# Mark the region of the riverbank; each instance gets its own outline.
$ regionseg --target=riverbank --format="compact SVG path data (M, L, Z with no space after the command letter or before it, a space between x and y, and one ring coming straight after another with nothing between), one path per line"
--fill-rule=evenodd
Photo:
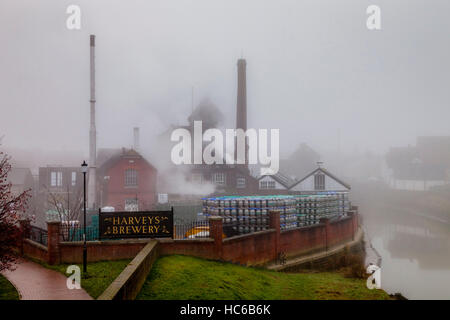
M353 299L376 300L390 300L389 295L382 290L367 290L365 279L349 278L338 272L331 272L283 273L257 268L244 267L228 263L206 260L187 256L173 255L163 257L157 260L144 285L137 299L144 300L169 300L173 299L190 300L199 300L203 299L212 300L220 299L243 300L265 300L269 299L282 300L300 300L304 299L319 300L349 300Z
M352 200L359 204L360 208L364 208L364 203L370 203L371 206L375 206L380 212L394 210L401 210L405 213L409 214L418 215L435 221L441 223L450 224L450 190L444 189L440 189L425 191L412 191L391 189L384 185L378 184L360 184L356 183L352 195ZM360 211L364 214L365 210Z
M354 184L351 200L358 204L366 233L366 241L371 243L378 253L382 257L381 278L382 287L389 293L400 292L409 299L447 299L450 295L450 289L446 284L450 279L450 231L449 224L450 200L445 200L446 195L445 191L432 191L428 192L391 190L384 186L371 184ZM449 194L446 199L450 199Z

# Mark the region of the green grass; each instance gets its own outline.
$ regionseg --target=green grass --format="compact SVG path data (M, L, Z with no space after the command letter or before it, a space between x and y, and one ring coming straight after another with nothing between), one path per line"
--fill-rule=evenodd
M0 274L0 300L19 300L19 295L16 289L4 276Z
M109 261L105 261L88 263L87 268L87 274L83 274L82 264L76 264L80 267L81 273L81 287L85 289L90 296L96 299L115 279L130 262L130 258L125 260ZM70 264L50 265L40 262L40 264L47 268L63 273L66 277L70 275L66 273L67 268Z
M188 256L174 255L162 257L156 261L137 299L155 299L159 300L174 299L188 300L207 299L240 299L244 300L249 299L261 300L268 299L284 300L295 299L390 299L389 295L383 290L368 290L364 279L345 278L342 274L326 272L316 273L302 273L290 274L257 268L250 268L227 263L205 260Z

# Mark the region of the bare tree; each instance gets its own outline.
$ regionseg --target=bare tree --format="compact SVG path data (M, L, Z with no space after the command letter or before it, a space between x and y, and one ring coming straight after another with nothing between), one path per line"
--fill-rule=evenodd
M13 265L17 258L15 251L15 248L23 235L23 231L19 222L21 220L25 220L24 225L29 225L29 220L25 219L23 214L27 208L27 202L30 196L30 190L26 190L20 194L16 196L11 192L11 184L7 179L11 166L9 162L9 157L2 152L0 152L0 233L0 271L7 269L12 269Z
M83 198L82 189L78 188L71 192L68 186L65 193L61 193L51 192L44 184L44 187L47 191L48 196L47 200L49 207L57 213L58 219L61 223L63 229L62 236L64 241L73 240L75 233L73 232L69 232L70 227L77 225L79 220L81 211L83 206Z

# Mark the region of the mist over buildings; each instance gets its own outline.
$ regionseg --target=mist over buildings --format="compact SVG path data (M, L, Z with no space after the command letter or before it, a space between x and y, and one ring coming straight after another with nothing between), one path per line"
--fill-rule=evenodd
M345 195L341 207L345 210L356 207L363 221L366 247L376 248L383 259L383 286L390 293L403 292L407 298L448 298L450 278L450 83L449 0L387 0L190 0L75 0L0 0L0 151L10 155L13 169L8 177L17 192L33 189L32 212L43 229L54 208L80 213L68 205L77 203L84 180L80 165L85 160L90 164L88 180L97 184L88 188L88 209L106 208L121 211L166 209L175 204L175 218L204 218L200 198L215 195L291 195L327 193ZM197 164L176 166L171 159L171 133L179 127L194 132L194 121L203 121L203 128L233 129L242 125L249 129L280 129L280 175L258 177L260 165L221 165ZM95 35L95 125L90 129L90 35ZM370 4L381 7L381 30L368 30L366 9ZM81 30L69 30L66 26L68 5L78 5L81 9ZM297 226L302 227L310 214L301 207ZM47 196L58 192L60 199L52 204ZM89 143L97 148L89 158ZM238 72L238 60L244 67ZM324 242L328 246L328 230Z
M156 148L157 137L172 125L187 125L192 108L192 87L195 107L203 101L209 101L222 113L221 126L234 128L236 100L236 61L243 56L247 62L248 128L280 128L280 156L286 158L305 142L329 161L326 154L385 154L390 147L414 144L418 135L449 135L450 99L448 84L450 45L447 40L450 23L447 16L450 5L447 1L433 1L433 5L419 1L379 1L382 11L382 30L373 33L365 28L367 1L215 1L207 0L175 1L76 1L82 11L81 31L71 31L66 28L66 8L70 3L53 0L39 1L3 0L0 4L0 34L3 44L0 54L0 134L3 148L10 150L31 150L40 166L50 163L66 164L69 160L76 165L89 154L89 34L97 35L97 144L99 148L129 146L133 144L132 127L141 127L141 151L152 160L162 153Z

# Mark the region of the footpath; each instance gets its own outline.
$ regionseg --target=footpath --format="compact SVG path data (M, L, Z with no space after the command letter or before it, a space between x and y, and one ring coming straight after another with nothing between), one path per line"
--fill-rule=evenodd
M92 297L83 289L68 289L66 284L67 278L59 272L45 268L38 264L24 259L20 259L15 266L15 270L11 271L3 271L2 274L4 276L15 286L19 293L21 300L92 300Z

